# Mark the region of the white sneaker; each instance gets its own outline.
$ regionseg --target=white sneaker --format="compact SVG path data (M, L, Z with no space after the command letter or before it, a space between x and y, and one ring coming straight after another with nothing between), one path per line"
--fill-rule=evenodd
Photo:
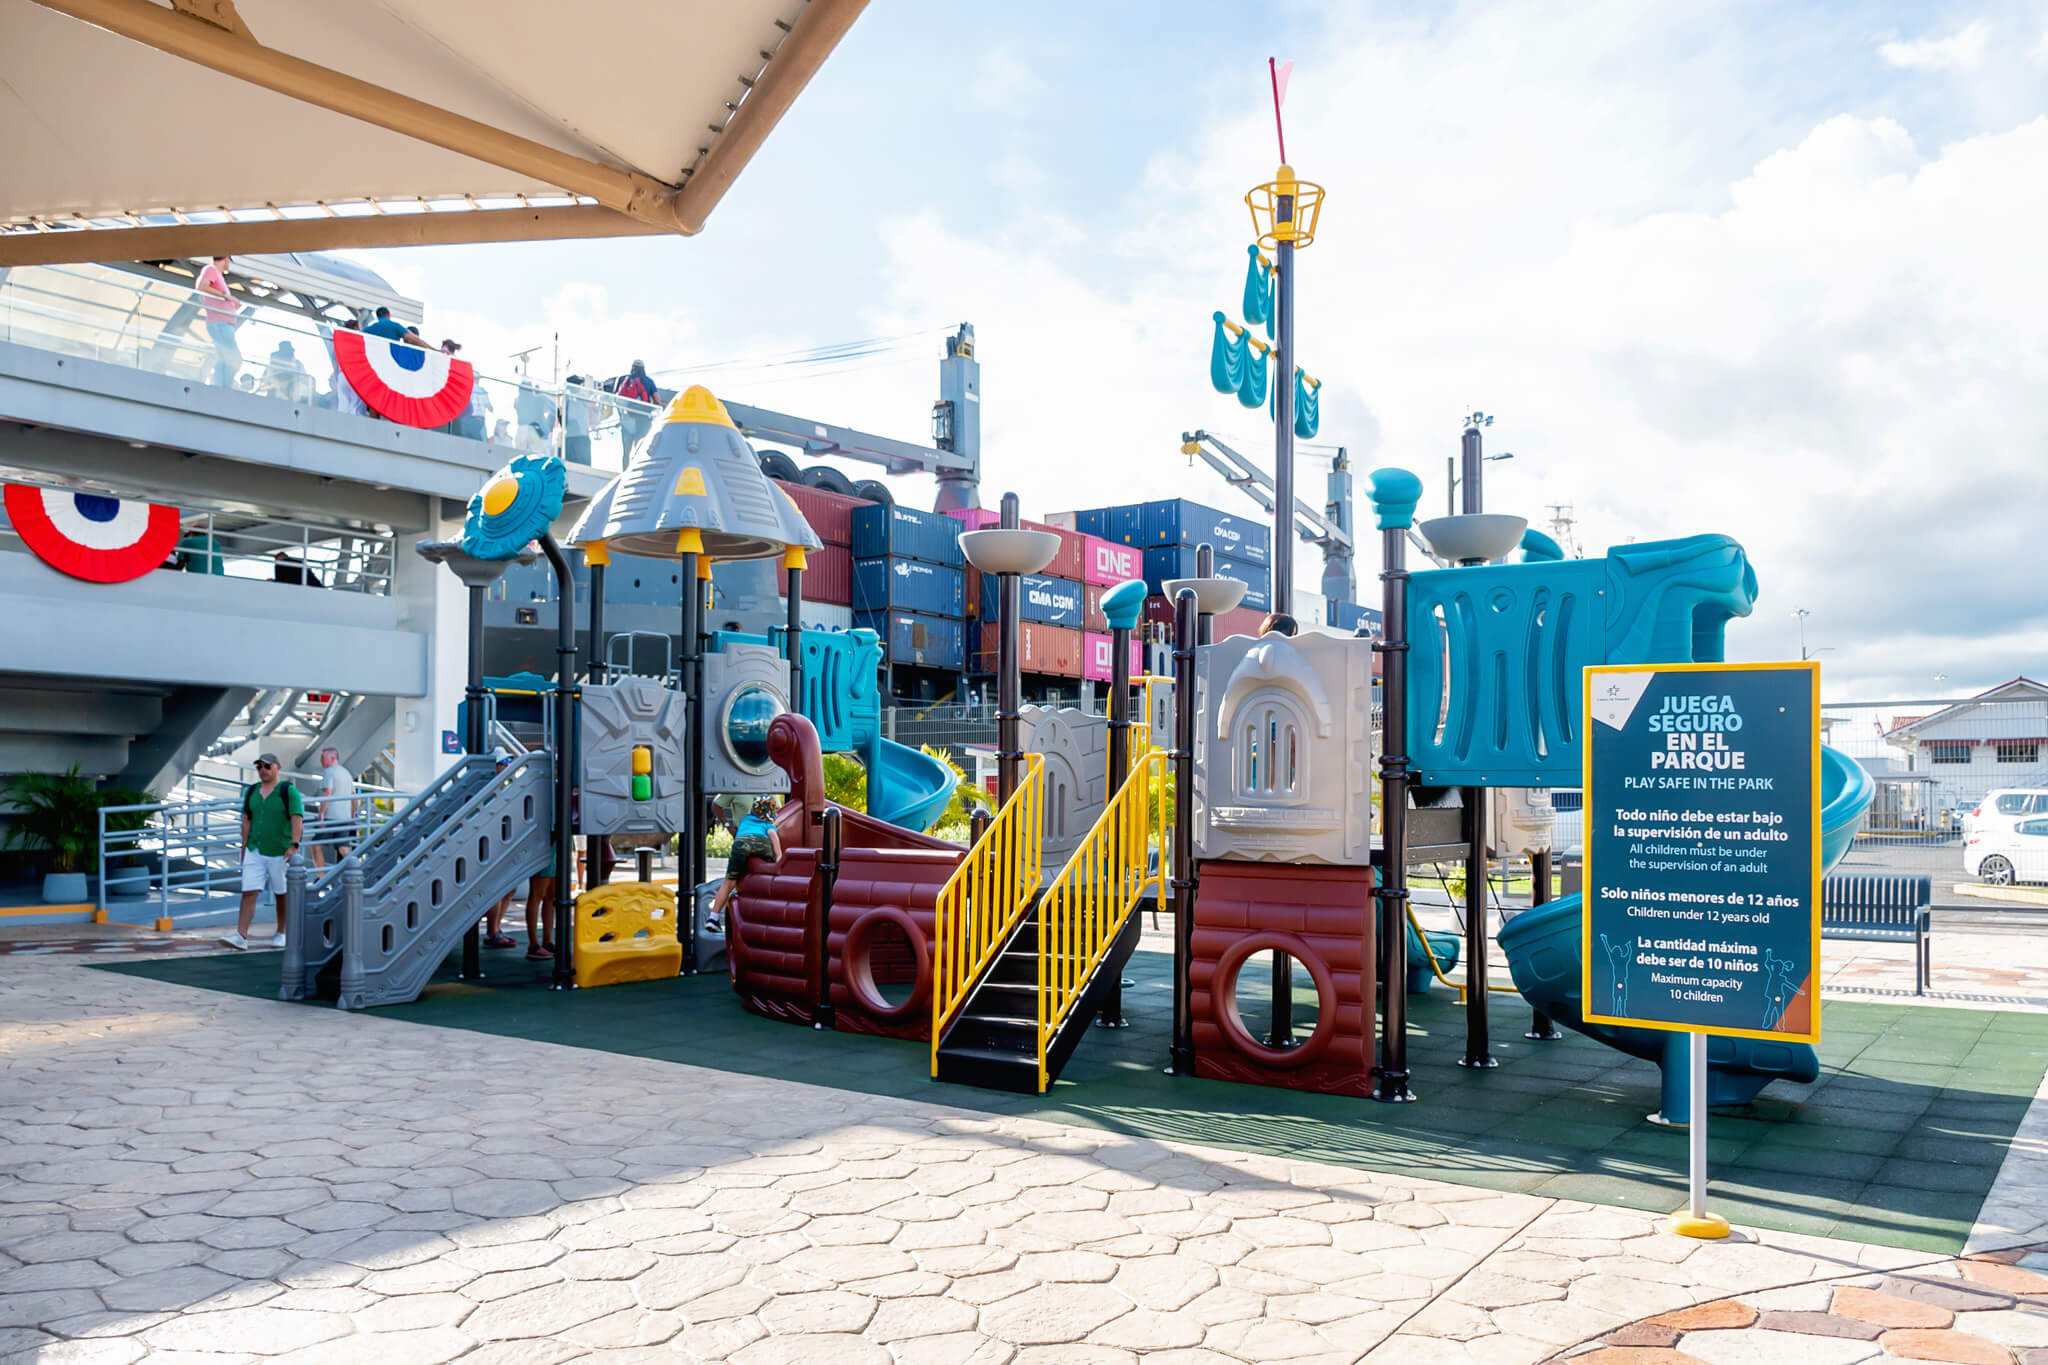
M283 933L275 933L270 941L271 948L281 949L286 946L286 935Z
M240 932L231 932L221 936L218 941L238 951L248 950L249 944L245 937Z

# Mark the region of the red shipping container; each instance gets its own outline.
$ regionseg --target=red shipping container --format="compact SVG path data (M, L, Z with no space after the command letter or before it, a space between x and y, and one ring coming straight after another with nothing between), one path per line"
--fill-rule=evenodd
M1086 633L1084 637L1083 677L1090 680L1107 682L1112 681L1113 662L1112 637L1107 634ZM1129 642L1130 676L1134 678L1142 675L1142 648L1140 642L1134 639Z
M1023 621L1020 630L1020 673L1070 677L1081 677L1082 657L1082 631ZM976 656L976 672L987 674L995 672L999 653L999 624L991 622L980 626L980 649Z
M1082 576L1085 537L1069 529L1034 521L1020 520L1020 529L1048 531L1060 537L1061 547L1042 573L1050 577L1079 580ZM987 529L999 526L1001 514L988 508L957 509L948 515L962 521L969 530Z
M813 529L827 546L851 546L851 514L854 508L868 505L868 500L850 497L792 482L774 480L775 485L787 493Z
M1212 638L1219 640L1235 635L1256 635L1267 613L1262 609L1241 606L1216 615L1212 621ZM1155 594L1147 598L1144 620L1164 628L1169 639L1174 621L1173 604L1161 594Z
M1101 608L1101 600L1106 588L1099 586L1084 586L1083 593L1084 630L1092 632L1107 632L1109 627Z
M1106 587L1130 580L1144 578L1143 553L1139 547L1118 544L1093 536L1083 536L1083 567L1080 576L1084 582Z
M850 607L852 600L852 558L850 550L843 545L829 544L807 554L801 592L807 601Z

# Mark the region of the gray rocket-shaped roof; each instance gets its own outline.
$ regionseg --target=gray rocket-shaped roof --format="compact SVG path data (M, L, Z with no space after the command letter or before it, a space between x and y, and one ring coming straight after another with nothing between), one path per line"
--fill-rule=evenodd
M574 546L604 543L606 550L674 560L687 550L685 531L697 531L702 553L715 560L745 560L780 555L787 549L817 550L823 544L793 503L761 470L757 458L715 396L701 386L692 386L670 403L638 457L591 501L567 539Z

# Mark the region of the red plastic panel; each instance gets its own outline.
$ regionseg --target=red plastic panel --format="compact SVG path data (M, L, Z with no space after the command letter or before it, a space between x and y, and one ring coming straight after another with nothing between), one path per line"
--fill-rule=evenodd
M1369 1095L1375 1049L1374 880L1370 868L1206 861L1199 864L1192 941L1190 992L1197 1074L1209 1078L1347 1095ZM1296 968L1296 980L1320 976L1328 985L1326 1041L1317 1042L1309 1059L1278 1066L1244 1045L1243 1031L1226 1023L1218 967L1242 941L1253 935L1277 935L1307 968ZM1264 958L1245 970L1264 971Z
M844 848L828 921L828 962L836 1027L840 1030L919 1040L929 1039L929 970L916 971L913 959L928 959L938 894L955 870L963 851L951 846L941 849ZM848 934L872 909L891 908L903 912L928 949L920 954L893 935L870 935L865 951L869 973L877 983L909 985L919 1006L897 1014L875 1009L853 988L844 956Z

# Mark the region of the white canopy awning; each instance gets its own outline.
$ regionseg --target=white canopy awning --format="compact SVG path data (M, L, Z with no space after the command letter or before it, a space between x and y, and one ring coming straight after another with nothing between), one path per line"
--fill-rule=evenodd
M571 7L540 0L242 0L0 0L0 214L0 266L240 252L696 231L865 5L865 0L588 0Z

